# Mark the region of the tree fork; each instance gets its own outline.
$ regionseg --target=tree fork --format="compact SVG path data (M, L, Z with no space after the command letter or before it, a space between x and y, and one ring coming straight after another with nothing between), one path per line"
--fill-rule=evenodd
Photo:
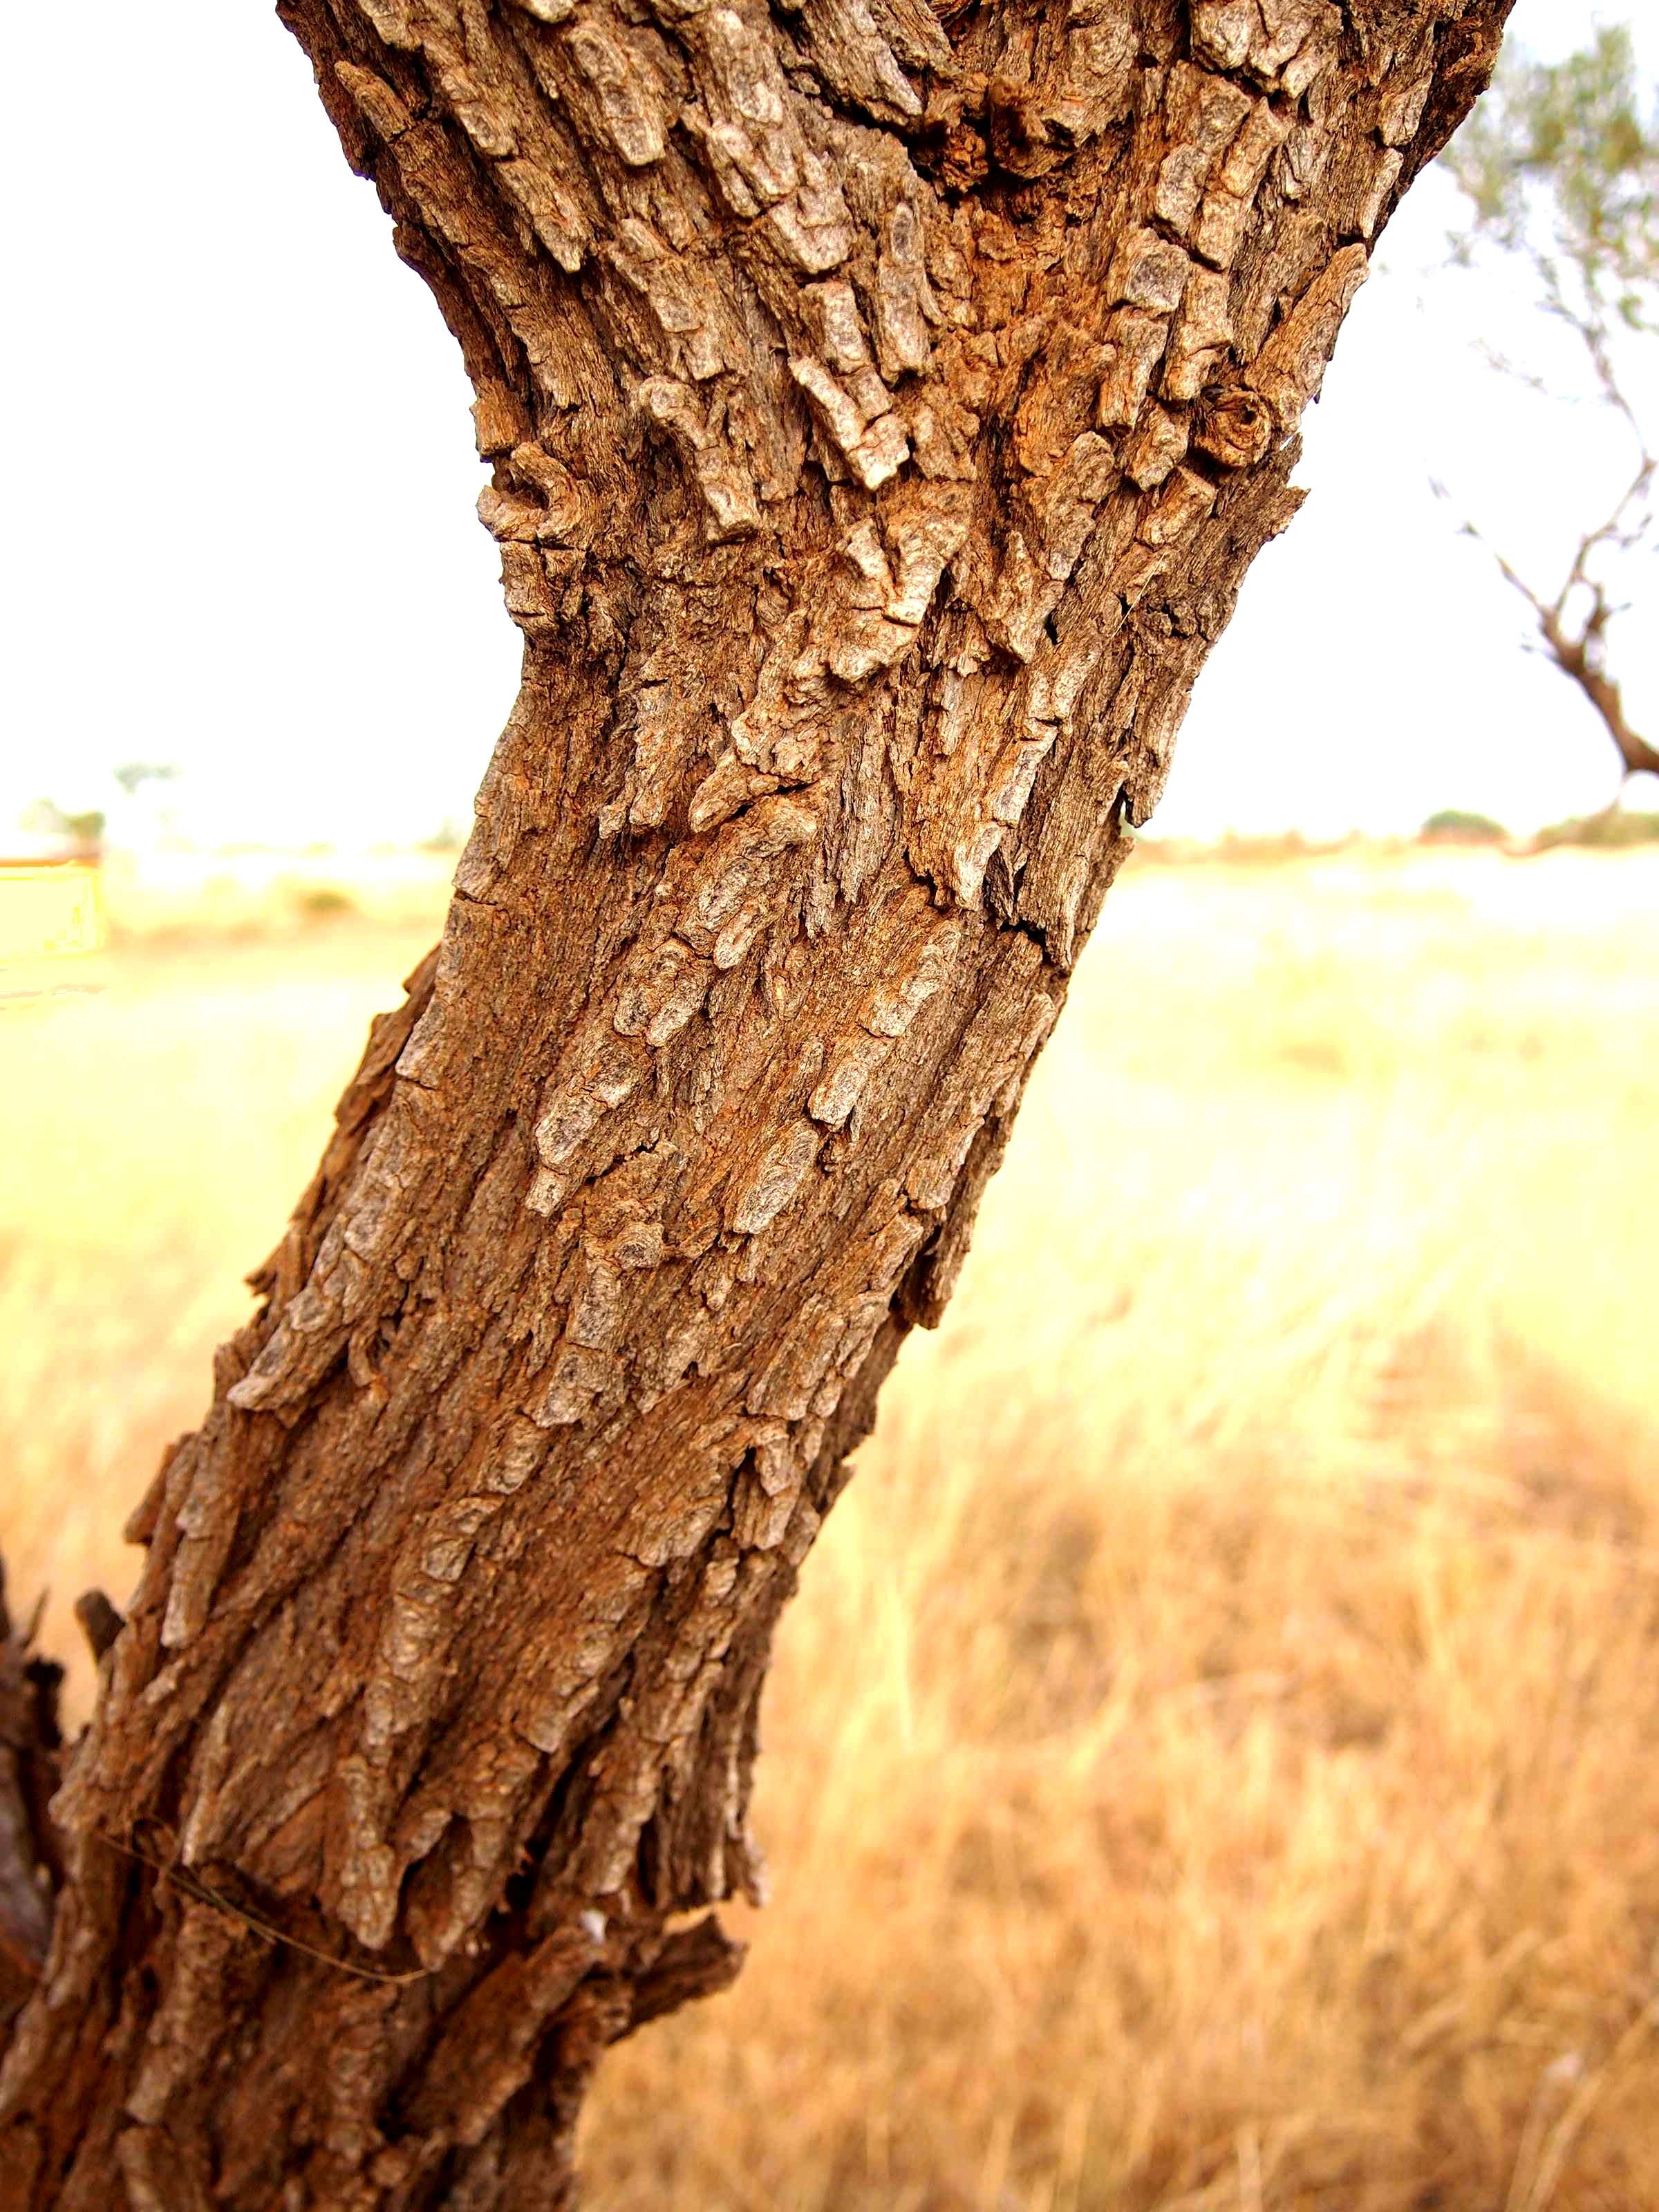
M582 2087L608 2042L732 1976L738 1956L703 1908L763 1880L745 1814L769 1637L904 1333L939 1316L1021 1092L1133 826L1151 811L1191 685L1256 550L1292 514L1296 429L1386 216L1486 81L1508 0L1087 0L932 11L915 0L724 6L701 0L283 0L352 164L372 179L465 352L509 611L525 634L524 686L485 779L441 943L373 1034L318 1173L256 1285L262 1310L219 1354L206 1422L173 1448L131 1525L148 1561L53 1810L40 1892L56 1891L50 1951L22 1936L30 1996L0 2036L0 2199L28 2210L564 2206Z

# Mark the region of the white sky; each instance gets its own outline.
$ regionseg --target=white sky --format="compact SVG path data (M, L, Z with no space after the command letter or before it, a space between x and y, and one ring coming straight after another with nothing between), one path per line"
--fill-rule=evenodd
M0 369L9 534L4 605L13 628L0 667L0 830L41 793L72 810L108 804L112 767L137 758L179 763L180 807L201 835L276 842L407 840L470 817L471 793L515 688L519 641L500 604L495 549L471 512L480 483L459 359L422 285L397 261L373 191L346 170L298 49L262 0L172 0L164 14L104 0L89 10L14 10L6 39L15 100L0 151L16 319ZM1603 804L1613 787L1612 747L1565 683L1521 651L1525 611L1427 489L1438 474L1504 545L1553 575L1589 510L1628 465L1593 409L1548 408L1503 385L1471 352L1476 334L1507 330L1519 350L1540 343L1517 293L1434 275L1455 195L1431 173L1407 199L1345 330L1300 472L1314 495L1285 538L1265 550L1196 694L1157 831L1411 830L1438 805L1473 805L1521 829ZM1625 621L1621 648L1638 726L1659 725L1659 592ZM1587 12L1571 0L1518 0L1514 34L1550 56L1585 36Z

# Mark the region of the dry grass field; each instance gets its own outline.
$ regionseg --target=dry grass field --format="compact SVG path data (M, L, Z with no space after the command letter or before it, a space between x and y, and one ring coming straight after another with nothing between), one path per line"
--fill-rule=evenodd
M1455 854L1313 858L1274 868L1133 866L1114 896L1030 1097L947 1326L908 1348L852 1488L808 1566L772 1682L758 1814L777 1887L738 1990L614 2055L588 2130L592 2204L614 2212L1566 2212L1659 2208L1659 853ZM88 997L0 1001L0 1533L20 1600L48 1584L58 1645L77 1589L131 1578L115 1528L166 1439L197 1413L213 1343L246 1309L237 1279L273 1242L363 1034L430 931L324 908L278 929L118 939Z

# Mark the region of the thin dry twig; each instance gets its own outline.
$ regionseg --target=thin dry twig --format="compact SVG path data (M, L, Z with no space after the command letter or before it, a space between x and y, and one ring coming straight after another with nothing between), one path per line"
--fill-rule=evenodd
M283 1931L267 1920L236 1903L192 1873L175 1864L170 1864L132 1844L122 1841L96 1828L88 1832L109 1848L144 1865L194 1901L218 1911L269 1942L293 1949L351 1977L380 1984L409 1984L426 1978L434 1969L422 1968L400 1972L367 1966L345 1960Z

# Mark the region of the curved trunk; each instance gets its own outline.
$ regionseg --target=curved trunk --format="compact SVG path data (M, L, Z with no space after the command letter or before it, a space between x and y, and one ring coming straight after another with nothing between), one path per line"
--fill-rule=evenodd
M1335 7L1319 0L1085 0L936 16L912 0L810 0L787 13L665 0L284 0L352 161L371 176L466 352L510 611L526 634L524 688L487 776L442 941L374 1033L319 1171L258 1282L264 1310L220 1353L209 1419L173 1451L132 1524L149 1563L55 1810L66 1856L52 1947L0 2076L0 2197L15 2207L498 2207L564 2204L580 2091L605 2044L734 1972L738 1955L698 1909L763 1880L744 1814L769 1635L906 1329L939 1313L1032 1060L1251 556L1291 514L1294 433L1383 217L1485 81L1504 0Z

